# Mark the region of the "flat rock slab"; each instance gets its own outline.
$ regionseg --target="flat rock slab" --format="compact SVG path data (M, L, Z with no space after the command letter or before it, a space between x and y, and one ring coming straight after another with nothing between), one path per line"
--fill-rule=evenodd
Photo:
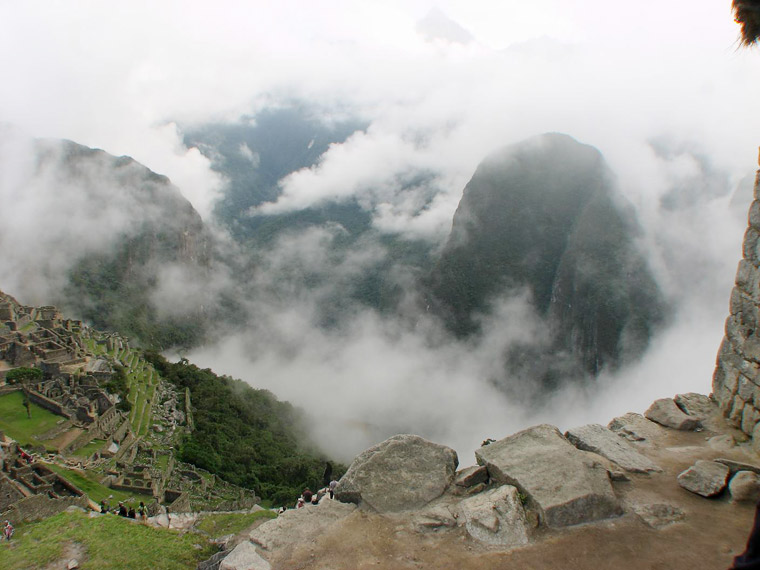
M544 424L523 431L480 448L475 453L478 463L486 466L491 480L497 483L513 485L519 489L538 510L542 521L550 527L562 527L609 518L620 515L622 510L614 494L605 467L598 461L593 460L591 455L577 449L565 439L556 427Z
M313 537L321 534L356 510L356 505L342 503L335 500L326 500L317 505L306 506L299 509L289 509L277 517L262 524L252 531L249 536L251 542L259 546L265 551L273 551L290 545L303 543L304 537Z
M723 458L719 458L714 460L716 462L724 465L728 467L730 472L730 476L734 475L740 471L750 471L755 473L760 474L760 467L754 465L736 461L734 460Z
M419 509L443 494L453 481L458 463L457 453L451 448L431 442L415 435L397 435L360 453L336 486L335 495L339 501L354 503L381 513L388 513Z
M729 468L723 464L712 461L698 460L695 464L686 470L679 474L677 479L680 486L687 490L705 497L712 497L721 493L726 487L729 475Z
M664 428L658 424L649 420L642 415L637 413L629 412L612 420L607 427L612 431L623 437L629 441L638 443L651 444L661 439L665 433Z
M693 417L686 414L678 407L673 399L669 398L663 398L655 401L644 414L645 417L666 427L683 431L692 431L702 427L698 418Z
M254 544L249 541L244 541L234 548L230 554L223 559L218 570L271 570L271 564L260 556Z
M638 505L633 508L634 512L651 528L659 529L674 523L679 522L685 519L685 513L680 508L670 504L664 503L655 503L657 504Z
M460 508L467 532L475 539L486 544L507 547L515 547L524 545L528 543L528 524L523 506L520 500L517 488L509 485L504 485L464 500L460 504Z
M592 452L600 455L617 464L626 471L639 473L660 472L661 468L648 458L636 451L626 440L607 428L599 424L589 424L566 431L565 436L578 449Z

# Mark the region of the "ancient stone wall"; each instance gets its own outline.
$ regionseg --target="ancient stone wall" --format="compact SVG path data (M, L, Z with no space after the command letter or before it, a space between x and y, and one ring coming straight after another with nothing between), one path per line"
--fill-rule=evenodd
M30 401L58 415L64 416L68 419L71 419L72 415L57 402L33 390L28 390L27 393Z
M760 171L758 171L754 189L754 200L749 211L749 223L743 240L743 257L738 266L735 285L730 298L730 313L726 321L724 338L720 347L713 379L713 395L727 418L745 433L752 436L756 446L760 447Z
M10 508L0 514L0 519L8 519L16 522L26 522L46 518L62 512L72 505L87 509L88 503L88 499L86 495L78 497L69 497L53 499L45 495L34 495L22 499L13 504Z

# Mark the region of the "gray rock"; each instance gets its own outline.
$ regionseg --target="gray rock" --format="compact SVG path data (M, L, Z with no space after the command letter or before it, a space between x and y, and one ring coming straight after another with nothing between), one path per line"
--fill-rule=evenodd
M697 393L677 394L674 399L675 404L685 413L700 420L706 419L714 414L718 411L717 405L707 396Z
M730 471L729 476L733 476L740 471L751 471L760 474L760 467L754 465L736 461L734 460L723 458L719 458L714 460L716 462L724 465L728 467Z
M577 449L565 439L555 426L539 425L478 449L475 453L478 463L485 465L488 469L490 479L498 483L514 485L526 496L531 505L535 506L543 522L552 527L563 527L617 516L623 513L613 492L605 467L598 461L594 461L591 455Z
M244 541L234 548L229 555L224 558L219 567L219 570L271 570L271 565L259 555L254 544L249 541Z
M277 517L264 523L253 530L249 536L250 540L265 551L271 551L303 541L303 537L316 536L323 533L332 526L342 520L356 510L356 505L342 503L335 500L326 500L315 506L309 506L298 509L289 509Z
M674 523L681 521L685 518L685 513L679 508L673 505L662 503L657 504L639 505L633 507L634 512L649 526L656 529L659 529Z
M728 434L722 434L714 436L707 440L707 443L710 448L720 451L724 451L732 449L736 446L736 441L734 437Z
M336 486L335 495L338 500L365 506L382 513L419 509L443 494L453 481L458 463L457 454L453 449L433 443L415 435L397 435L360 453Z
M459 504L467 532L475 539L486 544L507 547L514 547L528 544L528 524L523 506L520 500L518 491L514 486L504 485L464 500Z
M640 443L652 443L663 437L664 433L664 428L657 424L645 418L643 415L631 412L619 417L613 419L607 426L611 431L615 432L629 441Z
M624 439L610 430L599 424L589 424L566 431L565 437L579 449L596 453L615 463L627 471L639 473L647 473L662 470L659 466L643 455L639 453Z
M687 415L678 407L673 399L669 398L663 398L655 401L644 414L645 417L666 427L678 430L687 431L692 431L702 427L698 419Z
M456 475L454 483L458 486L467 488L472 487L480 483L485 483L488 478L488 474L487 469L483 466L478 466L476 465L460 470Z
M756 503L760 498L760 475L751 471L739 471L731 479L728 486L729 493L733 502L747 502Z
M686 470L679 474L677 479L680 486L691 492L698 494L704 497L710 497L718 495L725 489L729 474L729 468L725 465L712 461L698 460L695 464Z

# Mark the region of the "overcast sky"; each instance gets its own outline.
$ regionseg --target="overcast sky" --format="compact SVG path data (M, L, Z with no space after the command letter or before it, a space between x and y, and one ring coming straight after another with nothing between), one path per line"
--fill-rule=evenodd
M354 195L371 203L377 229L443 240L464 186L481 160L499 147L548 130L564 132L601 149L641 217L652 264L666 292L685 297L676 327L665 334L638 371L627 371L628 391L611 404L611 391L597 398L590 414L566 414L555 422L602 421L605 414L688 389L707 393L746 219L730 211L727 192L756 168L760 129L760 52L739 49L729 1L689 0L618 2L595 0L460 0L308 1L170 2L18 2L0 0L0 119L32 136L66 138L119 155L129 155L157 172L168 175L206 219L224 183L197 150L182 146L182 125L237 118L278 102L301 98L323 107L325 118L351 116L367 121L369 129L330 149L320 164L282 180L283 197L262 211L281 211ZM382 415L403 400L418 415L440 425L452 410L424 396L431 388L420 379L436 377L440 400L454 400L460 408L498 410L501 402L481 383L461 397L463 379L485 375L487 346L428 350L421 338L388 333L388 325L367 314L356 323L351 342L320 337L294 358L277 359L275 352L254 363L238 355L247 351L245 340L197 353L202 363L224 373L264 383L279 395L308 405L298 374L310 369L331 391L352 381L358 415ZM483 419L475 431L458 424L436 434L467 449L484 437L498 437L534 418ZM422 213L408 200L395 194L394 180L411 171L435 171L436 201ZM675 212L660 212L659 199L674 187L692 189L713 172L720 183ZM42 188L24 197L0 189L0 222L22 198L27 209L45 197ZM280 313L272 318L283 328L303 332L299 316ZM393 371L393 382L378 380L371 372L381 365ZM370 407L356 403L378 385ZM657 155L651 141L664 141L668 151ZM343 352L326 362L324 356L339 346ZM506 314L523 310L506 303ZM330 407L328 396L318 406Z

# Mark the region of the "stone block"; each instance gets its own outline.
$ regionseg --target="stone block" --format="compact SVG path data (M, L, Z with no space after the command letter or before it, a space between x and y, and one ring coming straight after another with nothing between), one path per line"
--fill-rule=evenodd
M738 379L737 390L737 394L740 398L746 402L753 401L756 394L758 390L757 386L741 373Z
M678 407L686 414L701 420L709 417L717 412L717 406L709 397L698 393L691 392L689 393L675 395L674 401Z
M472 466L459 471L456 475L455 482L454 480L455 485L462 487L472 487L480 483L485 483L488 478L488 474L487 469L483 466Z
M738 427L740 426L744 408L746 404L741 398L738 393L733 399L727 418L732 424Z
M433 443L415 435L397 435L364 451L353 462L336 487L335 496L339 501L356 503L382 513L419 509L443 494L453 481L458 463L457 454L453 449Z
M748 216L749 226L756 230L760 230L760 200L755 199L752 203L750 207Z
M741 431L747 434L752 434L755 426L758 421L758 413L752 404L748 404L744 407L741 424Z
M729 468L725 465L712 461L698 460L695 464L686 470L679 474L677 479L680 486L691 492L698 494L704 497L712 497L721 493L726 487L729 474Z

